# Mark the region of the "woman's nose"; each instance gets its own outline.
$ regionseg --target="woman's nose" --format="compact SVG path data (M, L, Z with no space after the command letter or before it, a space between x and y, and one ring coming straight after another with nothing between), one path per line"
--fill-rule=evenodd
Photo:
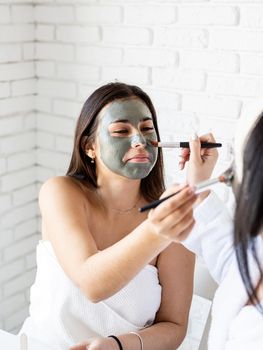
M139 146L144 146L146 145L146 141L142 134L137 134L132 137L131 144L132 148L141 147Z

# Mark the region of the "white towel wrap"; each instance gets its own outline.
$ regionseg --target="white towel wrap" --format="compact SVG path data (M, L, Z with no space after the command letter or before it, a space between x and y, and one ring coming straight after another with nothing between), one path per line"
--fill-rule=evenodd
M20 332L26 333L29 337L34 338L58 350L66 350L72 345L86 340L90 337L97 336L107 336L111 334L120 334L139 330L152 324L161 302L161 287L159 283L157 268L151 265L147 265L124 288L110 298L98 303L92 303L69 278L59 264L52 247L50 241L40 241L37 247L37 273L35 282L31 288L30 309L30 315L26 320Z

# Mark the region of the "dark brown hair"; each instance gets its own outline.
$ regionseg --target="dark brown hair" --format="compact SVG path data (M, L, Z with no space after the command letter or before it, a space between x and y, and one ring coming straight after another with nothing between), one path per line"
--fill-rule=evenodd
M90 188L97 188L97 180L95 163L91 163L89 157L85 154L85 149L94 143L99 120L98 114L106 105L115 100L129 98L138 98L144 102L150 110L158 140L160 140L155 109L148 95L143 90L136 86L130 85L123 83L118 82L106 84L93 92L84 104L77 122L75 133L73 150L71 160L66 175L74 177L82 181ZM161 149L158 147L158 155L157 162L148 176L141 180L141 191L144 197L148 202L159 198L165 189L163 171L163 158Z
M258 299L256 292L256 286L253 285L248 260L249 262L248 253L251 252L259 272L259 283L263 282L263 273L260 259L263 258L258 256L256 244L256 239L263 229L263 214L262 210L263 206L263 113L261 113L257 122L250 134L245 146L243 160L243 173L242 182L238 190L237 199L237 204L235 216L234 242L238 265L242 279L247 291L250 302L256 306L263 315L263 308Z

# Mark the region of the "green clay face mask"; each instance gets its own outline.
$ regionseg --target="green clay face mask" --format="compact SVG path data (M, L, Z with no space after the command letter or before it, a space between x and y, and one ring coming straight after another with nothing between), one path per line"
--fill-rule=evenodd
M158 149L150 145L150 141L157 141L157 136L154 128L150 111L145 103L138 99L134 99L118 100L114 101L105 107L106 108L102 111L98 134L100 149L100 156L105 166L115 173L131 179L141 179L146 177L150 172L157 161Z

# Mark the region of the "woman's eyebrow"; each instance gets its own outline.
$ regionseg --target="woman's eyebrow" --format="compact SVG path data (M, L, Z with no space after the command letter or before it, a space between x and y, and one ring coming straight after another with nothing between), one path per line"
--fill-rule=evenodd
M146 117L142 119L142 121L146 121L151 120L152 122L152 118L150 117Z
M119 123L127 123L131 124L130 120L126 119L119 119L117 120L116 120L110 123L110 124ZM152 118L150 117L145 117L140 121L142 122L143 120L143 122L148 120L152 120Z
M113 121L109 124L120 123L129 123L131 122L127 119L119 119L114 121Z

